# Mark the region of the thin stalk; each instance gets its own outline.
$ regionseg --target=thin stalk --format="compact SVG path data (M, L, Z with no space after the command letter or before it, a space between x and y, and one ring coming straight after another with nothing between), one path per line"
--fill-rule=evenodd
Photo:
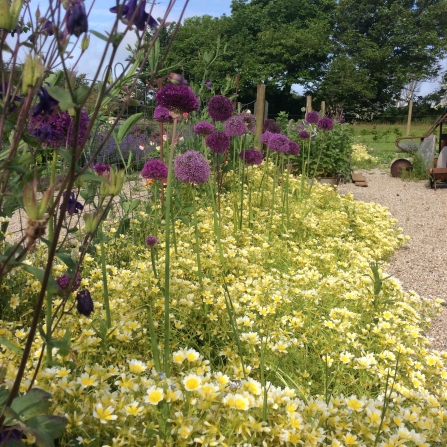
M53 184L54 186L55 180L57 163L58 155L56 150L54 150L53 155L50 174L50 188ZM54 216L50 215L50 217L48 223L48 239L51 243L53 241L54 233ZM49 202L49 207L53 206L54 200L54 196L52 195Z
M154 183L154 234L157 238L158 234L158 180L155 180ZM163 186L160 188L163 189Z
M261 209L263 205L264 195L263 182L265 177L266 177L268 169L269 159L270 155L270 151L268 149L267 151L267 155L264 166L264 172L260 182L259 189L262 189L261 198L261 205L260 203Z
M151 261L152 267L154 274L155 278L158 279L158 277L156 267L155 251L156 249L155 247L151 247Z
M272 233L273 218L275 201L275 194L277 182L277 166L279 154L276 154L276 159L273 167L274 171L273 180L272 200L271 205L270 215L269 234L269 241L271 241Z
M100 240L101 263L103 284L104 298L104 302L106 313L106 325L109 330L111 326L111 315L110 308L108 291L107 274L105 256L104 241L105 237L104 235L102 222L101 222L98 229Z
M242 230L243 222L243 210L244 192L245 172L245 151L242 163L242 175L240 193L240 214L239 229Z
M151 339L151 344L154 361L156 371L161 372L162 370L160 361L158 343L153 320L152 311L149 303L148 306L148 315L149 331Z
M201 265L200 250L199 235L198 226L197 211L195 203L194 185L191 185L192 204L193 208L193 219L195 234L195 245L197 260L198 273L200 286L203 287L203 277Z
M52 333L51 327L52 325L52 310L53 294L47 292L46 297L46 338L47 342L46 346L47 350L46 360L47 366L50 366L52 359L52 347L50 342Z

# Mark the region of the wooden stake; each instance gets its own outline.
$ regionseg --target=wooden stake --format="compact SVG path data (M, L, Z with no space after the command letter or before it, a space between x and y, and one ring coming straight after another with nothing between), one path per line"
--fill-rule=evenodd
M265 88L266 88L265 84L261 84L257 86L257 95L255 115L256 119L256 128L255 137L257 142L257 146L260 151L262 147L262 143L260 141L260 137L263 132L264 115L265 97Z
M410 135L411 125L412 116L413 100L411 99L409 103L408 119L407 123L407 127L406 136L408 136Z
M312 111L312 97L313 96L310 95L306 96L306 113Z
M325 101L321 101L321 112L322 116L325 116Z

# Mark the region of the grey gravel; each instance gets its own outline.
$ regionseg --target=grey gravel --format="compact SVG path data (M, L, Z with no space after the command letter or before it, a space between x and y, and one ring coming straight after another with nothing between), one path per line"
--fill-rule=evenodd
M405 291L413 290L419 295L427 298L447 300L447 286L444 282L447 270L447 184L439 184L436 190L430 188L427 181L403 181L399 178L393 178L389 171L375 169L370 171L356 171L366 176L369 187L359 187L351 183L339 185L340 194L351 192L357 200L365 202L375 202L388 208L392 216L398 220L398 226L402 228L404 235L410 236L411 240L394 254L389 261L387 272L400 280ZM447 307L442 307L441 314L432 321L431 328L428 335L432 340L432 348L442 351L447 350Z

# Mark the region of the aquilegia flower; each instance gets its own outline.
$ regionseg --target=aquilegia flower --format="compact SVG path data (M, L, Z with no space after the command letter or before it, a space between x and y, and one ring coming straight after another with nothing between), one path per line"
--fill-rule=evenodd
M268 144L268 142L271 136L275 134L271 133L273 132L267 131L262 134L261 133L260 139L261 143L266 144Z
M101 163L98 163L94 165L93 164L92 168L99 176L108 178L110 171L110 165Z
M149 14L145 10L146 0L130 0L125 6L121 7L122 9L120 11L115 7L110 8L110 12L120 14L123 22L130 25L135 25L138 30L143 31L148 25L152 28L156 27L160 24Z
M281 132L281 128L279 124L273 119L266 119L263 124L263 132L270 131L268 132L275 133L279 133Z
M299 138L302 139L309 139L310 137L310 133L306 130L301 130L298 135Z
M89 290L85 289L84 290L78 291L76 296L77 302L77 309L79 313L85 316L89 317L90 315L94 310L94 304L90 294Z
M199 101L189 86L185 85L175 85L171 83L167 83L156 95L157 103L177 115L181 115L185 112L191 112L197 110L199 106Z
M169 110L165 107L158 105L154 110L153 119L158 122L167 123L172 123L173 119L170 114Z
M205 141L206 145L210 148L212 152L224 154L223 153L227 152L230 146L230 139L224 132L216 131L210 135L206 137Z
M273 133L270 137L268 141L268 148L272 151L278 152L287 153L289 149L289 145L290 141L285 135L276 133Z
M67 30L68 34L78 37L83 33L88 31L88 19L85 8L84 1L82 0L69 0L67 3Z
M334 124L333 120L331 118L327 117L324 117L320 119L317 124L317 127L322 130L329 131L333 130Z
M244 160L247 165L257 165L261 164L263 159L263 155L262 152L253 148L254 149L249 149L241 151L238 156L243 160Z
M179 181L195 184L199 184L207 182L210 174L210 167L208 162L203 155L196 151L190 150L178 156L174 161L174 173Z
M229 137L241 136L245 134L246 128L244 120L242 116L240 115L235 115L237 116L232 116L226 121L225 122L225 134Z
M57 278L56 277L56 282L61 290L66 291L72 279L68 274L65 273ZM81 283L81 278L79 274L77 274L73 282L72 288L71 291L76 291L79 287Z
M34 44L36 42L38 34L43 34L49 36L53 36L54 34L54 29L52 21L49 20L45 18L42 18L38 20L44 25L40 28L38 33L33 33L28 37L28 41L29 41Z
M159 160L152 158L146 162L141 172L141 176L146 179L159 180L165 180L168 176L168 168L165 163Z
M214 125L208 122L202 121L193 126L193 130L194 132L203 137L205 137L212 134L213 133L215 128Z
M156 246L158 242L158 238L154 236L148 236L146 239L146 245L152 248Z
M78 214L79 210L83 210L84 206L79 202L76 200L74 192L71 192L68 201L66 211L70 214ZM65 197L67 191L63 192L63 196ZM62 209L63 205L64 204L61 204L60 209Z
M289 148L288 153L291 155L298 155L300 152L300 148L299 144L293 141L290 141L289 144Z
M309 124L317 124L319 120L319 116L318 112L314 111L309 111L311 112L307 112L305 116L305 121Z
M46 88L41 87L37 95L39 99L39 103L33 108L32 112L32 116L35 117L39 115L52 115L59 103L58 101L51 96L48 92Z
M224 96L220 95L216 95L209 100L208 105L208 112L211 118L216 121L225 121L230 118L233 114L234 107L232 101L228 98Z

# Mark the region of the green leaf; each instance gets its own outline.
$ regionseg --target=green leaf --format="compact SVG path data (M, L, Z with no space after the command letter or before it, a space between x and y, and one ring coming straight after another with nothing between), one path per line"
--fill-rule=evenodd
M62 111L65 111L71 108L75 107L76 104L73 101L69 92L66 90L62 88L57 86L52 86L54 87L47 87L47 90L50 95L58 101L59 101L59 106Z
M58 416L48 415L40 415L32 418L27 421L27 427L25 431L28 434L35 436L36 440L36 445L39 447L54 447L54 439L58 438L63 435L66 426L68 422L66 418Z
M94 30L90 30L90 33L102 40L108 42L108 37L103 34L98 32Z
M9 396L9 391L6 389L2 387L0 387L0 409L2 409L6 403Z
M21 355L23 354L23 350L19 347L14 344L5 338L4 337L0 337L0 345L2 345L19 355ZM0 401L0 405L1 407L1 403Z
M100 183L107 183L108 181L109 180L96 174L94 174L90 172L84 172L79 178L83 179L84 180L88 180Z
M74 92L74 97L76 104L80 105L81 104L83 103L87 96L89 92L90 88L89 86L81 86L75 91Z
M37 415L44 414L48 411L50 404L49 399L51 398L51 394L41 389L37 388L33 388L25 394L22 395L14 399L11 407L13 411L15 411L20 418L25 421L30 418Z
M30 273L38 279L41 284L42 284L45 272L44 270L30 265L25 264L21 264L21 268L26 271ZM59 291L59 287L54 279L50 273L50 276L48 280L47 291L48 293L53 294L57 293Z
M143 114L144 113L138 113L133 115L132 115L118 128L117 137L118 143L122 144L121 143L124 138L130 131L135 124L142 118Z
M68 269L72 270L76 269L76 263L66 251L58 251L54 254L68 267Z

